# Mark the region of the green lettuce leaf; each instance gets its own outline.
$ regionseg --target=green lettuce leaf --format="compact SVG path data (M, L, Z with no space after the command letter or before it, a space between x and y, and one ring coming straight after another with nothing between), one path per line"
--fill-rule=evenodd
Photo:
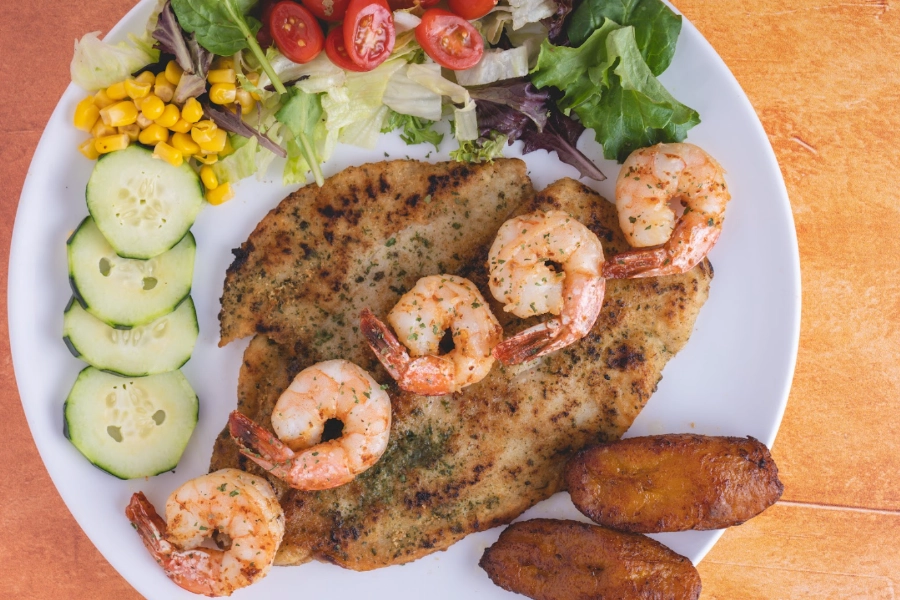
M571 18L567 33L573 46L579 46L585 42L595 30L603 26L605 19L609 19L622 26L632 26L636 29L634 34L637 44L651 72L657 76L664 72L671 62L682 25L682 17L676 14L660 0L586 0L576 10Z
M99 31L85 34L80 40L75 42L75 51L70 67L72 81L87 91L96 91L122 81L143 67L158 60L159 52L140 42L140 38L132 37L129 42L121 42L117 44L110 44L99 39Z
M492 130L490 137L473 140L460 140L458 149L450 152L450 157L457 162L478 163L487 162L491 162L495 159L503 157L503 150L509 137Z
M318 95L306 93L295 87L290 93L289 97L276 115L276 119L285 126L289 133L284 136L287 142L288 159L284 175L285 183L306 183L306 172L311 170L318 185L323 186L324 180L320 165L323 160L316 146L317 131L323 118L322 104Z
M258 169L256 158L258 143L255 138L247 138L231 134L230 139L235 151L231 154L213 164L212 169L220 183L235 183L256 173Z
M386 123L381 133L387 133L396 130L400 130L400 137L407 145L414 145L424 143L431 143L437 150L440 143L442 142L444 135L431 129L436 122L410 115L406 115L391 111Z

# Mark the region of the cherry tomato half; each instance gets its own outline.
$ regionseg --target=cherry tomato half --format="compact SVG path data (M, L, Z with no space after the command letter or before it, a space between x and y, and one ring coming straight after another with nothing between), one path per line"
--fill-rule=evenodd
M325 43L325 52L331 62L342 69L357 72L361 72L365 70L360 67L352 61L347 53L344 41L343 29L342 26L335 27L327 36Z
M439 0L388 0L391 9L393 10L406 9L411 8L417 4L421 5L424 8L429 8L438 4Z
M297 63L305 63L311 61L320 53L324 46L324 36L320 26L313 15L304 7L289 0L285 0L275 4L272 10L269 23L270 32L279 50L290 60Z
M473 20L478 19L488 14L496 5L499 0L448 0L448 4L451 11L456 14L467 20Z
M480 61L484 51L483 38L473 25L461 17L441 9L430 9L424 13L421 23L415 29L416 40L433 60L442 66L454 70L461 70L473 67Z
M385 0L351 0L343 24L344 38L347 54L354 63L366 71L374 69L388 58L393 50L395 42L395 31L392 13Z
M301 0L302 4L319 19L336 22L343 20L350 0Z

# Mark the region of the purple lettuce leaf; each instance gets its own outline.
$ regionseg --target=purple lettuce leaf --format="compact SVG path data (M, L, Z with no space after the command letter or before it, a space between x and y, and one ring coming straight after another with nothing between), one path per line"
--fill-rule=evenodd
M191 52L185 39L184 33L176 18L169 2L166 2L158 17L157 24L151 35L158 43L159 48L164 52L174 55L177 62L182 69L187 72L193 72L194 65L192 59Z
M543 131L539 131L534 127L530 127L525 130L521 138L524 142L523 155L539 149L543 149L549 152L556 151L560 160L576 168L582 176L601 181L607 178L593 162L576 147L577 141L586 128L579 122L564 115L554 107Z
M287 151L272 140L266 135L255 129L242 120L240 104L236 104L237 113L233 113L229 111L220 111L211 107L208 103L203 103L204 113L219 127L225 130L248 138L255 137L258 141L260 145L266 148L282 158L287 158Z
M470 89L470 94L476 101L476 107L480 108L483 100L498 105L503 105L517 112L526 116L533 121L539 130L543 129L546 122L549 109L549 90L539 90L526 79L522 78L501 81L484 87ZM478 119L482 119L482 114L478 111ZM506 132L500 129L494 128L499 131Z
M557 45L568 45L568 36L564 26L566 19L573 9L573 0L556 0L557 4L557 10L556 14L542 21L549 28L549 39L552 44Z

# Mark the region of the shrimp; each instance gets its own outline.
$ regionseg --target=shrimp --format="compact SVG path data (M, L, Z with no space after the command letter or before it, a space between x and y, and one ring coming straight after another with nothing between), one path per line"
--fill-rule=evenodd
M633 152L624 163L616 183L616 201L620 226L630 244L636 248L613 257L604 267L604 276L608 278L630 278L660 276L686 272L696 266L708 253L719 238L726 208L730 197L724 177L724 171L717 161L696 145L684 143L658 145ZM668 203L678 200L684 208L684 213L678 219Z
M477 287L468 279L450 275L436 275L422 278L398 302L387 317L397 336L367 309L361 314L361 329L370 346L389 373L403 390L422 395L441 395L453 393L484 378L489 373L494 361L491 351L502 339L502 329ZM439 355L445 333L449 328L454 346L447 354Z
M605 291L605 281L601 273L604 257L600 240L587 227L562 211L537 212L509 219L501 227L489 253L488 265L490 273L489 285L494 298L505 304L504 310L522 318L550 313L555 316L504 341L493 350L494 355L505 364L518 364L568 346L585 336L591 330L601 310ZM547 263L557 263L562 269L556 270Z
M265 479L234 469L223 469L189 481L172 493L166 504L166 524L142 492L135 493L124 512L140 535L144 545L174 583L188 591L212 597L226 596L261 579L268 573L284 534L284 514L272 488ZM201 547L201 542L213 535L222 549Z
M346 360L331 360L316 364L300 372L276 402L271 419L277 438L244 415L235 411L230 415L229 426L231 435L243 454L295 489L306 490L325 490L345 484L376 463L387 448L391 419L391 399L367 371ZM340 437L322 443L326 420L337 419L344 423Z

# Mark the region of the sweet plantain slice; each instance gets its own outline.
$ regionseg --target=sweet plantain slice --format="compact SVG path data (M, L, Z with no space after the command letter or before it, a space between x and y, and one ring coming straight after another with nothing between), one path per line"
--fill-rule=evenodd
M697 599L702 588L698 572L689 560L650 538L641 535L618 532L581 522L543 519L536 519L513 524L504 531L497 542L485 551L479 564L495 584L505 589L538 600L582 600L655 599L663 598L676 600Z
M672 434L632 438L588 448L572 458L567 465L566 480L573 503L582 513L601 525L624 531L646 533L717 529L737 525L757 515L779 499L783 491L777 468L766 446L753 438L719 437L684 434Z

